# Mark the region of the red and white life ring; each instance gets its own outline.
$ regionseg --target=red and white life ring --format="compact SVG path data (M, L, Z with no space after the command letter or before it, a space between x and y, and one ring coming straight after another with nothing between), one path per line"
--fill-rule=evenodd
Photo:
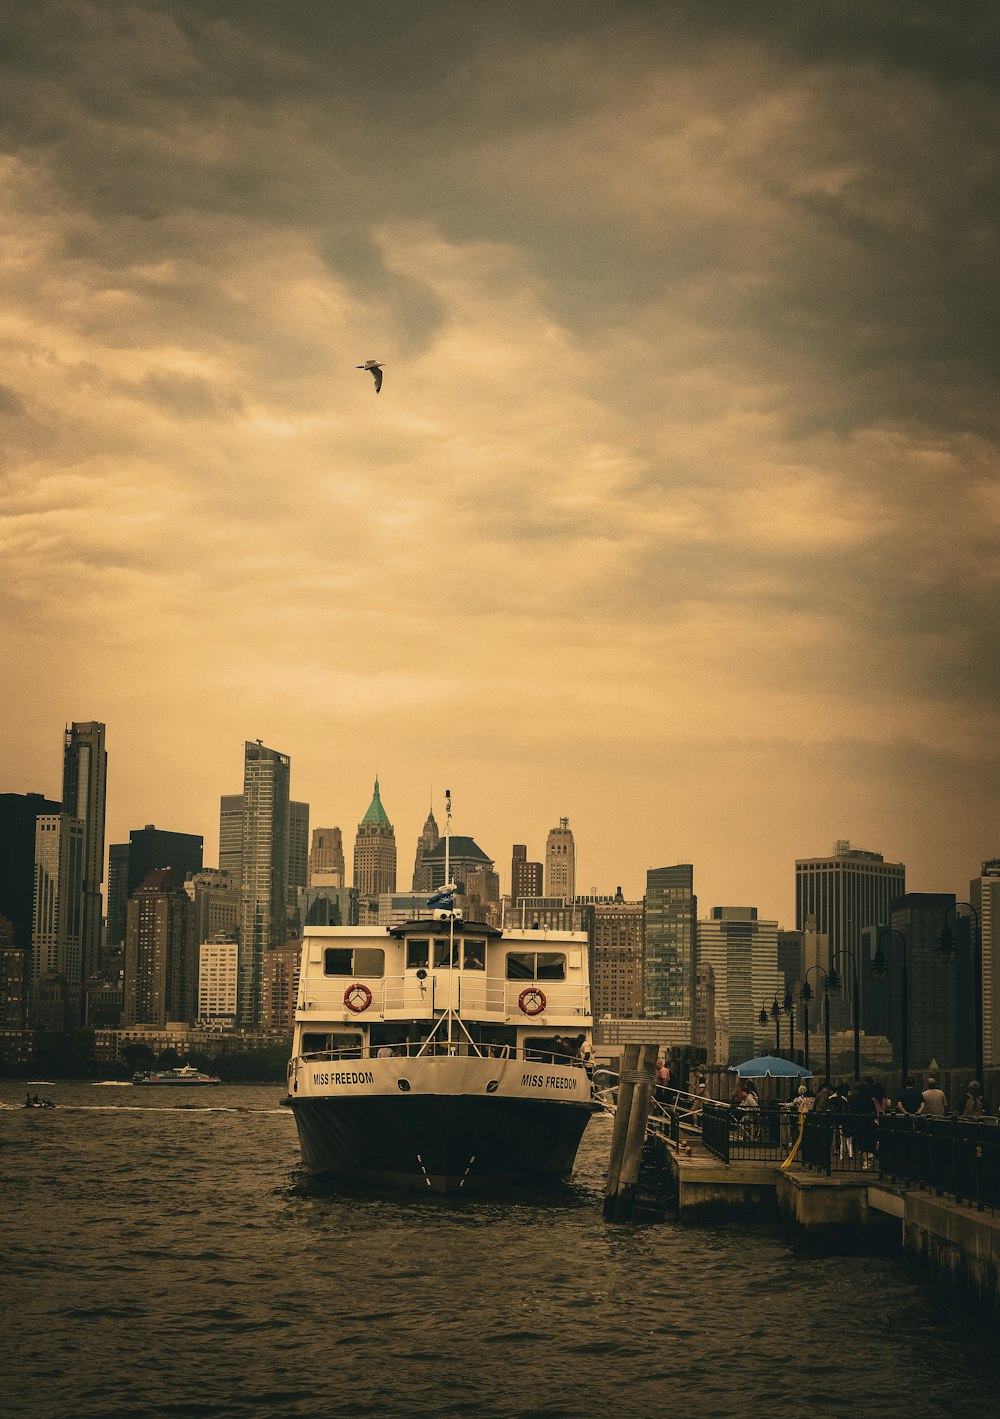
M373 999L372 991L364 984L360 982L354 982L345 990L343 999L347 1009L353 1013L360 1014L369 1008Z
M521 1012L529 1016L536 1016L545 1010L547 1001L544 993L537 985L523 989L518 998L518 1005Z

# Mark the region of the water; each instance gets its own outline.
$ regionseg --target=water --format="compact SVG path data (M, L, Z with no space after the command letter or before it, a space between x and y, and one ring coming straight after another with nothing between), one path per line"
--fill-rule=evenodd
M5 1333L0 1393L7 1414L49 1416L361 1416L434 1415L599 1419L603 1416L908 1416L982 1415L1000 1400L1000 1366L990 1345L953 1316L944 1297L891 1260L800 1256L769 1228L618 1227L602 1222L600 1203L610 1128L601 1118L588 1128L575 1181L551 1193L501 1201L368 1196L310 1182L299 1168L293 1120L276 1106L278 1087L239 1086L185 1093L60 1083L37 1089L58 1101L55 1111L0 1111L0 1195ZM24 1085L0 1082L0 1102L23 1102Z

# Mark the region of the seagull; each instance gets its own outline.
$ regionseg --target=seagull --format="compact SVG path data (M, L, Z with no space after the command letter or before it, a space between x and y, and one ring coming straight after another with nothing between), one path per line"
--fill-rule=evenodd
M375 360L369 359L364 364L357 366L358 369L367 370L372 374L374 381L376 394L380 391L382 383L382 367L381 363Z

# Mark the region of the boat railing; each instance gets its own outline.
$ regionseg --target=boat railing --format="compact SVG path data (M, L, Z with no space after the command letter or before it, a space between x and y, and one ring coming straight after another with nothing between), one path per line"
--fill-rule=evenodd
M479 1041L433 1038L428 1040L405 1042L389 1045L361 1045L342 1049L305 1052L296 1061L304 1064L335 1063L386 1058L402 1058L460 1056L518 1061L528 1063L570 1065L590 1070L590 1062L577 1054L527 1045L522 1047Z
M543 1024L547 1016L586 1017L590 1014L589 991L584 983L561 981L535 980L512 980L484 975L481 971L455 969L450 981L447 968L432 970L377 978L360 976L312 977L304 982L298 1009L314 1015L324 1013L342 1017L347 1013L346 992L360 984L372 996L370 1008L381 1015L408 1014L420 1019L450 1007L460 1012L507 1019L534 1019Z

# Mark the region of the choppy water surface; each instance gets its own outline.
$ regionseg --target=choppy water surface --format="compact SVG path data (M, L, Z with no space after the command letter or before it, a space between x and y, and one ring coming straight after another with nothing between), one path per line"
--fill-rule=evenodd
M621 1416L980 1415L1000 1400L1000 1368L991 1347L951 1315L943 1298L892 1260L798 1256L774 1231L757 1228L634 1228L604 1224L599 1209L610 1126L598 1119L588 1129L575 1182L550 1194L503 1200L370 1197L310 1183L298 1166L294 1122L277 1104L278 1088L226 1087L192 1093L103 1088L73 1083L38 1088L60 1104L54 1111L0 1111L0 1195L5 1331L0 1392L6 1412L17 1416L191 1416L464 1415L583 1419ZM0 1102L20 1104L25 1086L0 1083Z

